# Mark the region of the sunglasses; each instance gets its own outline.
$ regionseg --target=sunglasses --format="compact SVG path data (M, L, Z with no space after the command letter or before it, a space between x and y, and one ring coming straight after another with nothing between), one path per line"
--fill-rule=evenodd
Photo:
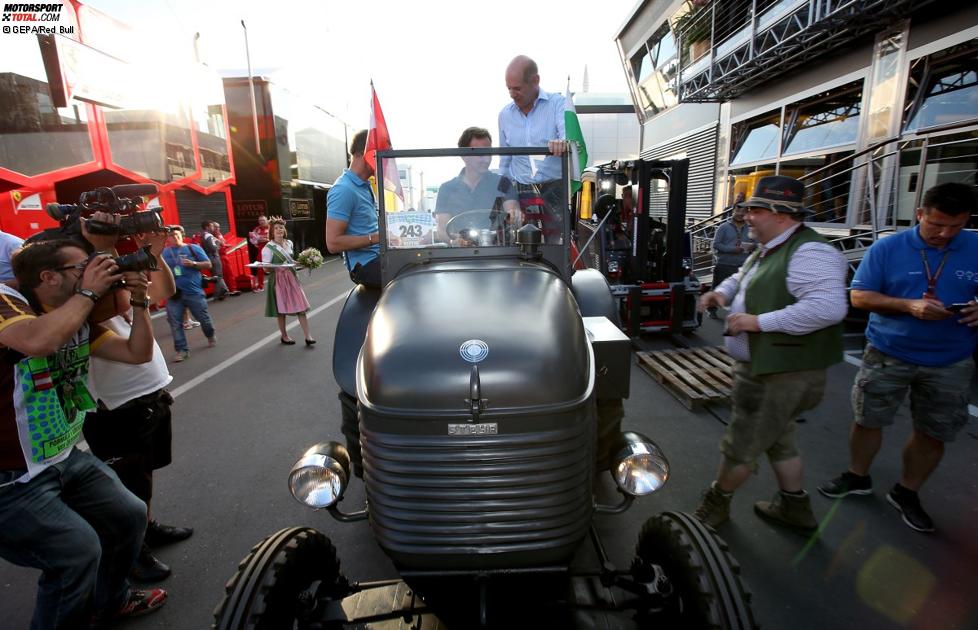
M75 270L84 271L87 266L89 262L88 260L71 265L68 265L54 268L53 271L62 271Z

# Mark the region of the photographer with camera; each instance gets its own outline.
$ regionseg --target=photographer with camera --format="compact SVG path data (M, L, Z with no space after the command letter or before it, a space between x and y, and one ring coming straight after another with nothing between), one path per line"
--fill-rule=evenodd
M171 226L168 236L166 249L163 250L162 257L172 270L176 286L176 292L167 302L167 315L174 341L175 354L173 362L182 362L190 357L182 319L184 310L189 309L193 317L201 323L201 328L208 341L208 347L215 347L217 342L202 285L201 269L211 269L211 264L205 252L197 244L184 244L185 232L182 226Z
M147 307L147 279L140 273L121 274L119 260L105 254L89 255L77 241L60 239L30 243L12 259L19 290L0 284L0 362L3 366L0 423L0 555L15 564L42 569L32 628L85 628L95 619L106 620L143 614L158 609L167 600L164 589L131 590L127 577L140 548L146 524L146 506L122 485L113 471L91 454L74 448L82 429L84 415L96 405L86 385L90 355L126 364L140 364L152 358L152 330ZM99 298L124 279L134 311L132 334L126 339L89 320ZM96 212L91 220L118 225L118 217ZM81 225L82 233L88 237L86 224Z
M172 430L170 409L173 399L165 388L172 380L160 347L154 339L152 360L135 367L97 358L92 359L89 374L90 387L97 400L97 410L87 415L84 426L84 435L93 453L108 464L117 474L125 487L146 503L148 520L144 542L130 577L139 582L154 582L167 578L171 572L169 567L153 555L151 548L186 539L193 533L193 529L159 524L152 516L153 472L171 463ZM165 263L149 273L150 283L146 299L151 303L170 298L175 289L174 277ZM153 256L160 258L167 238L165 232L153 232L140 239L140 245L148 245ZM130 336L132 330L131 319L124 315L107 320L102 324L123 338Z

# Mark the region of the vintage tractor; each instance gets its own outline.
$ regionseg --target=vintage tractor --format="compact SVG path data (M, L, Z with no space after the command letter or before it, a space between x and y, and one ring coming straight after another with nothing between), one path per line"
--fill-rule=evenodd
M381 292L358 287L351 291L337 325L332 371L341 390L345 444L325 442L309 447L289 472L289 486L295 499L342 522L366 520L377 545L392 559L400 579L353 583L342 574L336 550L326 534L307 528L288 528L263 539L241 563L215 613L215 628L345 628L398 619L407 627L610 627L755 628L749 595L725 543L695 518L675 511L658 514L644 523L629 567L615 569L593 522L625 512L636 498L653 493L667 482L671 468L661 449L646 436L620 430L631 359L631 344L618 328L617 307L604 277L596 270L571 270L567 160L562 160L562 179L539 187L517 185L487 169L496 156L547 160L545 148L499 149L486 148L378 152L377 181L383 181L384 159L409 160L415 172L454 178L460 165L480 162L494 194L449 208L441 197L434 208L394 210L381 194L380 213L384 288ZM357 511L341 511L340 502L353 478L362 476L367 504ZM578 567L572 560L588 539L594 547L593 566Z

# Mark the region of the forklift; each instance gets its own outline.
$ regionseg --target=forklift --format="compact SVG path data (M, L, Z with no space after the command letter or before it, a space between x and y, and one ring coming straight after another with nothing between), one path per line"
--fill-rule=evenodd
M582 176L582 187L576 198L576 231L580 263L601 272L607 279L618 305L623 331L634 339L644 333L687 333L699 327L702 319L696 308L701 289L700 281L692 274L691 240L685 229L686 200L689 160L637 160L611 162L586 169Z

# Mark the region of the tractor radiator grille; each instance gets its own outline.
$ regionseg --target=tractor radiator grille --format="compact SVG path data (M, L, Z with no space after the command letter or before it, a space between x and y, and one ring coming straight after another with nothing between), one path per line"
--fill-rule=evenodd
M594 423L584 414L576 413L548 419L547 426L561 428L542 431L525 431L530 422L516 421L524 432L510 432L501 421L499 434L486 436L410 435L372 431L361 420L361 438L371 526L380 545L400 564L454 566L453 562L438 562L436 557L449 558L506 556L507 567L519 564L530 566L558 561L557 556L578 545L590 526L592 506L591 481L593 463ZM432 425L444 428L447 423L424 421Z

